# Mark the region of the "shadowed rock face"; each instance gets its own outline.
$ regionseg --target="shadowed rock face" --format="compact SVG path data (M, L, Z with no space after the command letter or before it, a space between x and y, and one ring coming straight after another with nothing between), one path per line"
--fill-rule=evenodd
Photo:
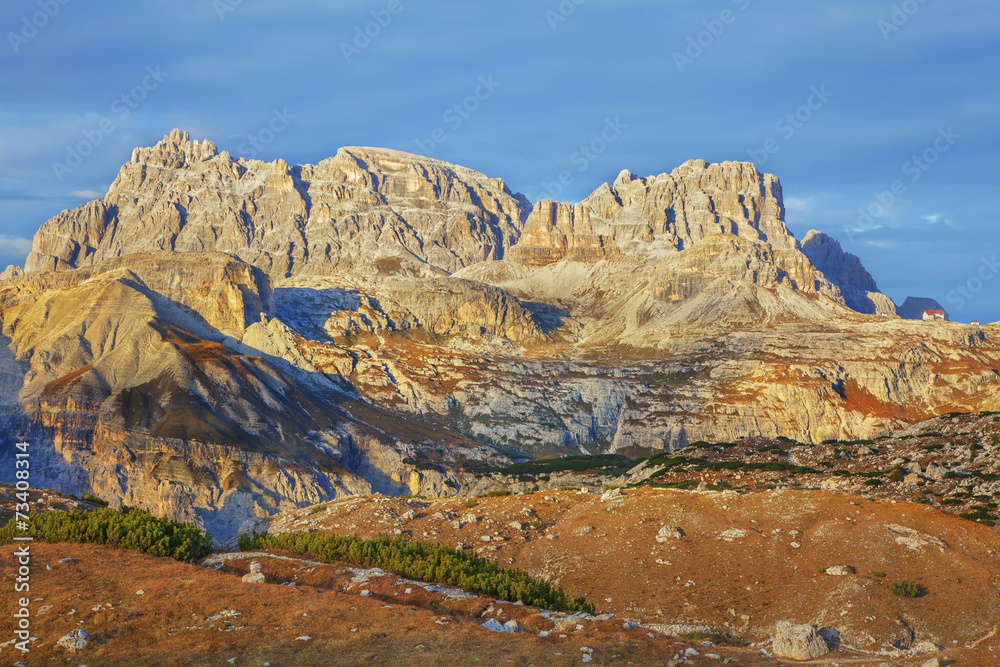
M810 230L802 242L802 249L812 262L828 279L839 287L847 306L861 313L893 315L897 312L895 306L889 298L879 292L875 281L863 266L857 256L843 251L839 242L827 235L816 230Z
M944 310L943 306L934 299L923 297L911 297L906 298L903 304L899 306L897 312L901 318L913 320L922 320L924 310ZM946 312L946 318L948 317Z
M750 164L690 161L668 173L639 179L626 171L578 204L543 201L533 207L497 179L438 161L385 149L347 148L314 166L237 159L176 131L151 148L136 149L103 200L65 211L41 226L25 274L8 269L0 280L0 418L14 437L33 437L45 453L39 480L74 494L94 490L177 517L199 517L224 537L244 522L283 509L356 492L451 494L474 483L470 469L508 459L500 451L529 456L679 447L696 440L729 441L746 434L783 435L805 442L871 437L941 411L1000 409L1000 344L995 327L930 326L858 313L868 302L892 310L860 263L818 232L807 237L806 254L784 225L780 184Z

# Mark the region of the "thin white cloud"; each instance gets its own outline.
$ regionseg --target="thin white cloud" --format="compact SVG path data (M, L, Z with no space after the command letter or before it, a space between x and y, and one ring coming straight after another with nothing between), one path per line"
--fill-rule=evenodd
M73 196L83 198L90 200L95 199L99 199L103 196L99 192L92 190L79 190L71 193Z
M15 264L22 266L32 246L31 239L15 237L0 234L0 270L9 264Z
M923 218L932 224L943 224L949 227L955 228L959 226L957 222L946 216L939 214L928 214L923 216Z
M810 211L812 206L812 198L807 198L789 197L784 200L785 207L787 211L793 211L799 213L806 213Z

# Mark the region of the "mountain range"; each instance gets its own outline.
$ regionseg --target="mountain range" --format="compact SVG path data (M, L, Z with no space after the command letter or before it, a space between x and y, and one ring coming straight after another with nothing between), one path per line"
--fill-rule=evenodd
M176 129L151 148L136 148L103 198L61 213L41 225L23 271L13 266L0 275L0 416L6 439L1 457L12 457L15 438L33 442L32 483L69 493L89 493L205 526L219 539L276 512L357 493L453 495L473 485L476 472L529 457L616 452L635 456L746 435L781 436L808 443L876 437L943 412L1000 410L1000 326L913 321L937 302L913 300L898 310L859 261L825 233L812 230L800 242L787 230L780 181L749 163L690 160L668 172L641 178L626 170L579 202L529 201L499 179L433 159L382 148L348 147L313 166L241 159Z

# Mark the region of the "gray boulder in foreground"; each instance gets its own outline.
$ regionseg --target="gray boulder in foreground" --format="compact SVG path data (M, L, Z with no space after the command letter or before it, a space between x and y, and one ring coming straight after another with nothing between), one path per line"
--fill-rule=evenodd
M806 624L800 625L794 624L787 621L779 621L776 626L776 632L773 640L772 653L778 657L799 660L810 660L825 654L829 652L829 648L814 626Z

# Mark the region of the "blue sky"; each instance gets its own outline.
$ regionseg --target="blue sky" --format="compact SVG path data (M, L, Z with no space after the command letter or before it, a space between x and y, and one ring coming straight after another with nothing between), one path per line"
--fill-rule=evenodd
M388 0L278 3L261 0L178 0L168 3L87 3L80 0L8 0L0 10L0 245L0 264L22 263L38 225L61 210L103 195L133 147L151 145L175 126L212 140L233 154L314 164L345 145L374 145L425 153L502 178L528 197L577 201L624 168L643 176L668 171L687 159L750 160L782 179L790 228L800 239L810 227L828 232L862 260L884 292L900 303L908 294L935 297L959 320L1000 321L1000 192L1000 7L995 0L866 2L565 0L488 3ZM77 158L67 151L81 145L88 154Z

